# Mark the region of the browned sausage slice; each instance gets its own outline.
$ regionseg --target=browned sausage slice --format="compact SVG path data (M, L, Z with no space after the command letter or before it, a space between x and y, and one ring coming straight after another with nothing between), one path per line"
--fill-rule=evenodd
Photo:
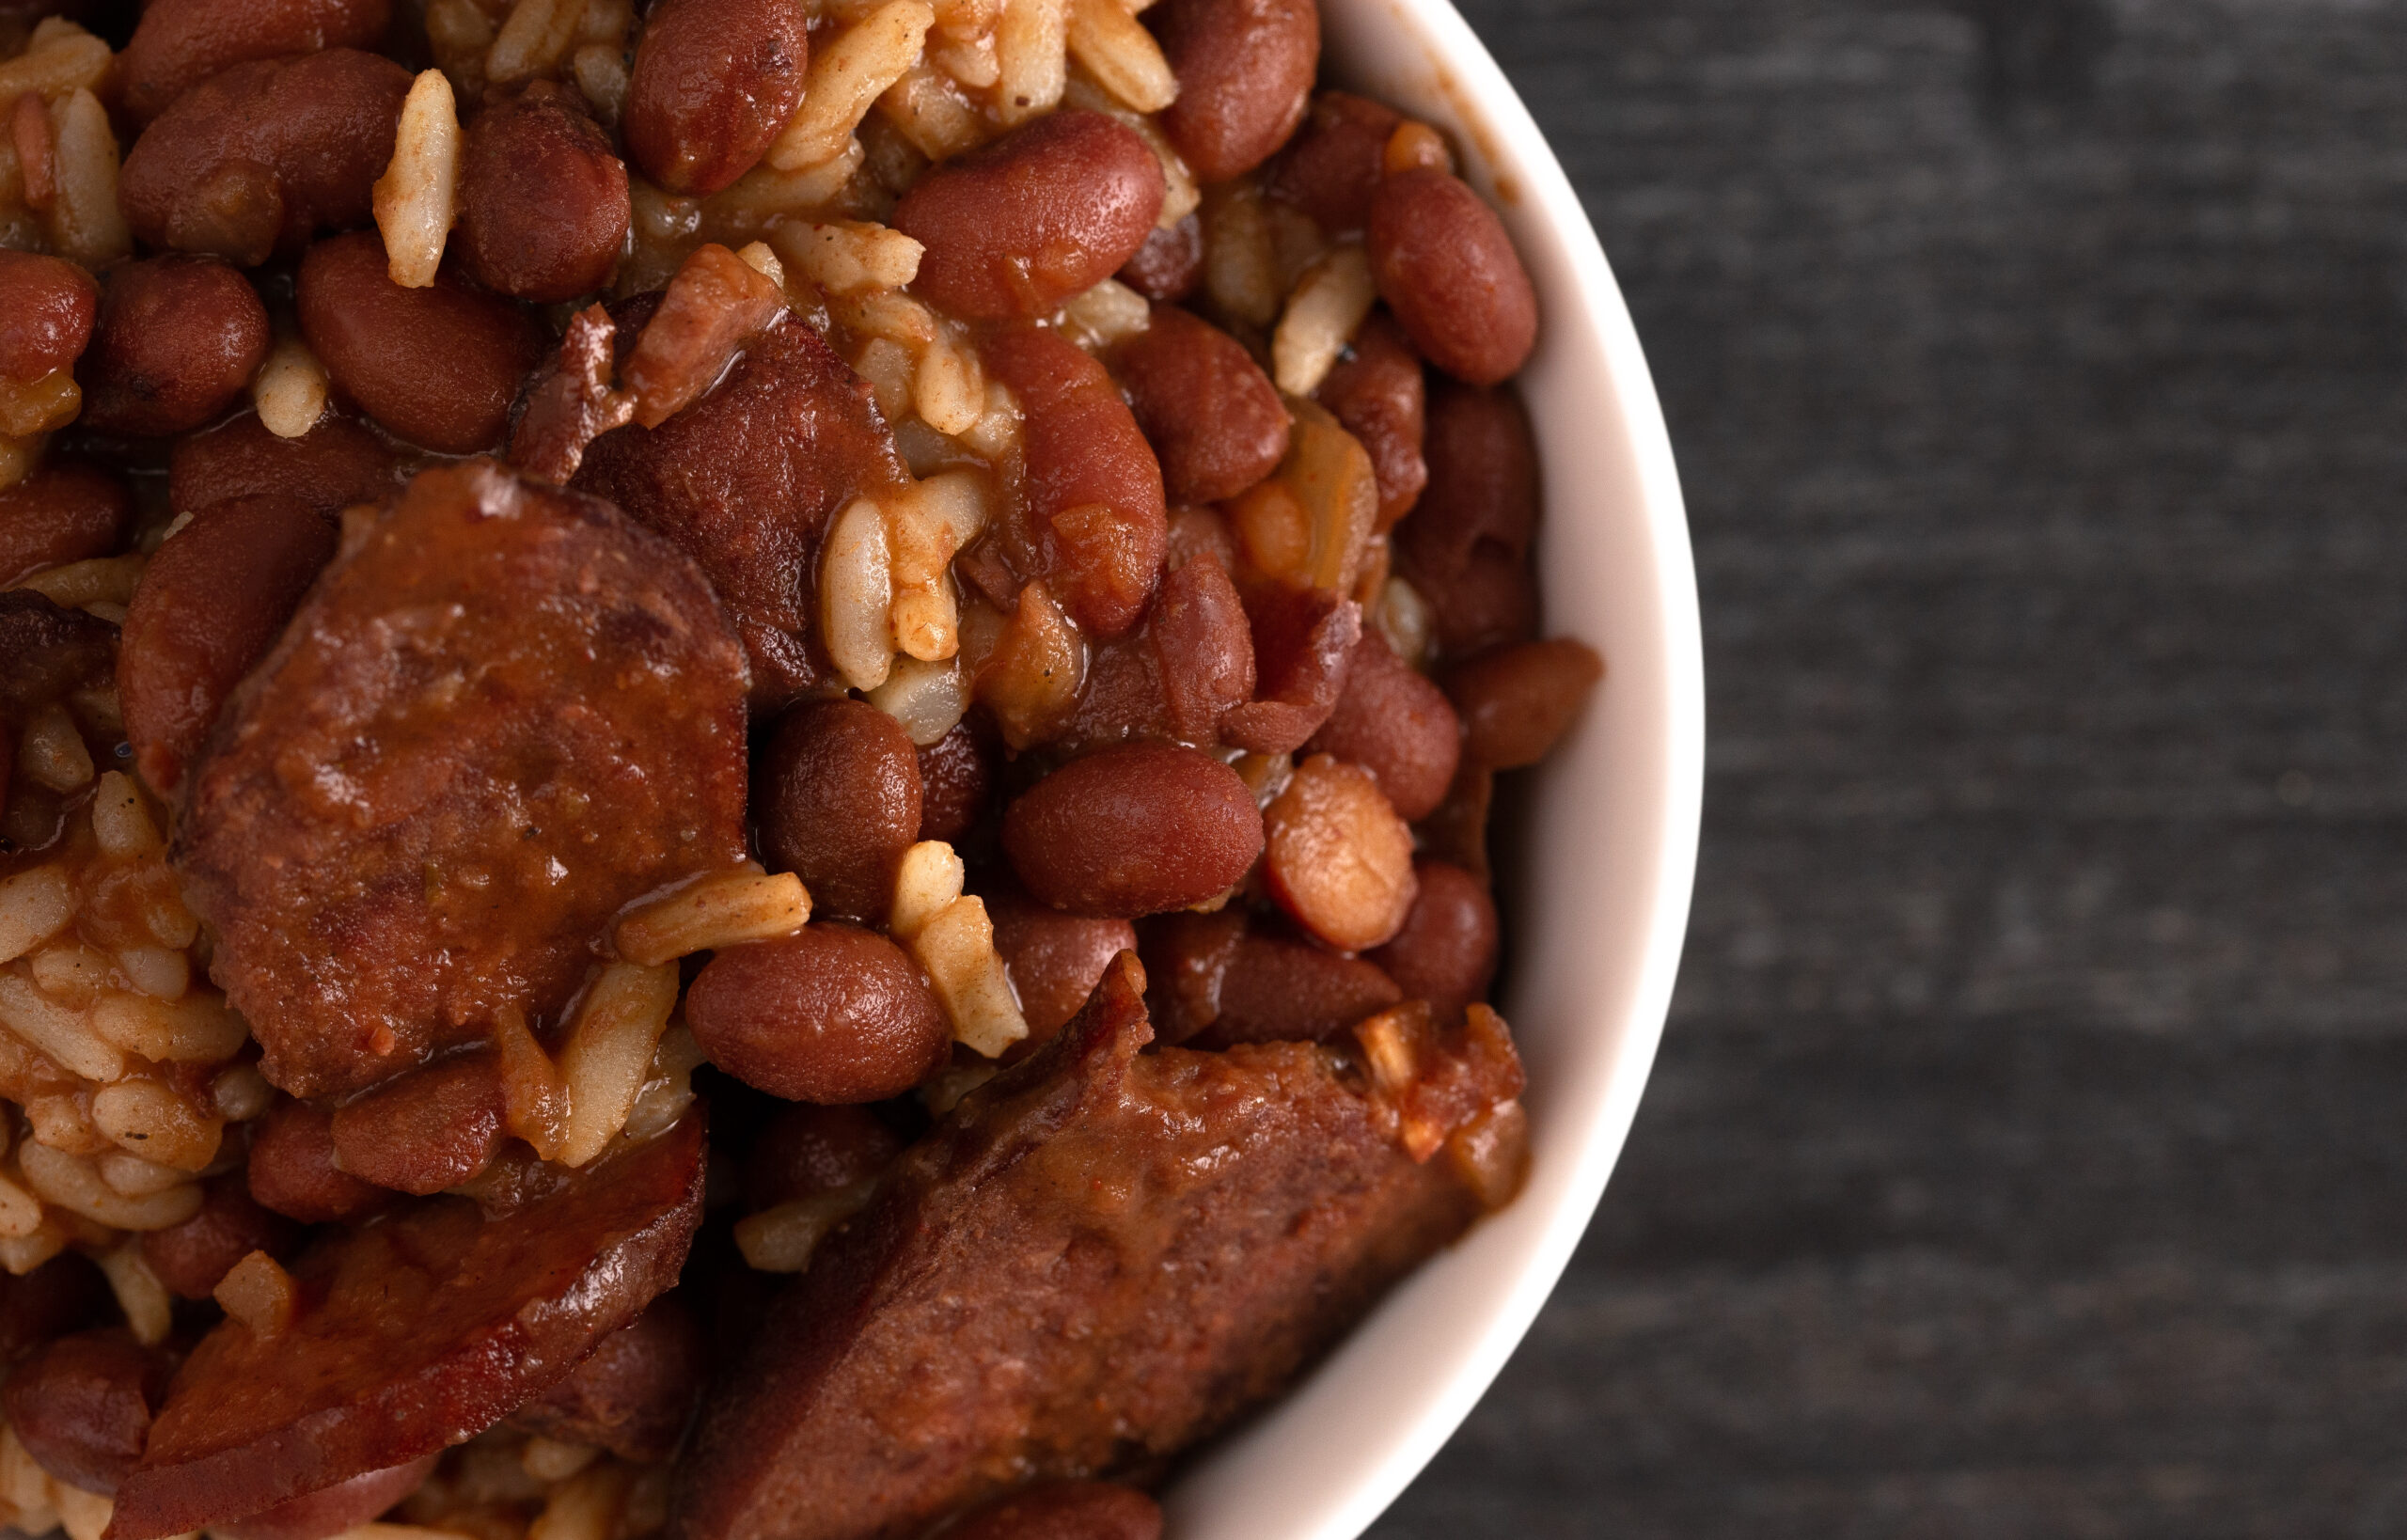
M539 1022L568 1004L613 913L641 893L742 859L746 787L743 652L700 572L676 546L595 499L525 483L486 462L429 470L322 575L276 644L229 699L206 754L195 764L177 859L195 904L218 930L212 975L255 1026L268 1078L301 1096L362 1089L455 1045L484 1038L499 1012L516 1008Z
M1023 1481L1093 1476L1169 1454L1276 1391L1394 1277L1463 1229L1476 1207L1443 1158L1417 1165L1393 1142L1394 1108L1350 1088L1329 1050L1304 1044L1251 1045L1215 1055L1171 1047L1147 1054L1142 969L1125 953L1108 968L1090 1004L1046 1049L976 1093L899 1161L885 1195L779 1298L756 1344L713 1390L678 1470L670 1540L823 1540L917 1532L931 1520ZM1518 1088L1509 1050L1438 1048L1427 1061L1430 1077L1472 1084L1500 1103Z
M699 1112L659 1136L490 1217L464 1197L431 1198L386 1220L348 1230L319 1243L292 1267L299 1305L290 1326L267 1338L230 1318L205 1337L172 1382L138 1465L121 1482L107 1540L148 1540L239 1519L353 1478L415 1460L483 1431L568 1375L601 1341L628 1325L676 1280L700 1215L704 1139Z

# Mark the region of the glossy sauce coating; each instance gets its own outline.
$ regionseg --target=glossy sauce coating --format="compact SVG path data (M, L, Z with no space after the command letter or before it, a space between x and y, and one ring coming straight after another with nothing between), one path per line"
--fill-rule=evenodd
M85 393L82 421L99 432L129 435L165 435L184 432L212 420L242 396L273 343L267 311L247 279L223 261L212 258L172 255L130 263L112 273L101 302L93 341L76 369Z
M96 281L80 266L57 257L0 250L0 378L28 382L72 365L85 350L93 327L100 293Z

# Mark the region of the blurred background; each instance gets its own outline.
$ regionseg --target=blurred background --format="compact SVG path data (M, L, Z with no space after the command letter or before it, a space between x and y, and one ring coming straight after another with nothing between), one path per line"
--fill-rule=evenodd
M1660 1057L1628 1151L1573 1267L1511 1367L1441 1457L1373 1532L1380 1540L1684 1536L2398 1536L2407 1518L2407 0L1458 0L1533 109L1582 194L1646 343L1687 488L1702 593L1710 713L1706 831L1687 957Z

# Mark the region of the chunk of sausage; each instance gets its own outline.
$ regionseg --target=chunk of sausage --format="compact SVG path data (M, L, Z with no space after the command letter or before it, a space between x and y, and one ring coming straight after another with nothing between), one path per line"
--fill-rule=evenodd
M902 1142L875 1113L861 1106L794 1104L779 1108L756 1140L745 1166L745 1207L755 1212L800 1197L830 1192L879 1175L902 1151Z
M231 498L272 495L295 499L326 516L363 502L380 502L396 490L394 451L375 432L355 420L327 413L300 438L283 438L267 430L255 414L245 412L217 427L178 439L168 463L169 506L180 511L197 512Z
M1398 658L1377 630L1365 630L1358 641L1336 708L1306 747L1357 764L1371 776L1402 819L1416 823L1439 807L1452 782L1462 751L1461 726L1442 689Z
M90 338L99 300L99 286L80 265L56 257L8 250L0 252L0 378L27 383L74 364Z
M649 1463L670 1456L699 1397L707 1365L703 1334L693 1315L673 1293L654 1301L634 1323L605 1339L569 1376L512 1415L511 1426L570 1443L603 1448L626 1460Z
M489 104L467 124L463 149L456 237L463 261L476 281L499 293L536 303L562 302L608 285L625 243L632 218L626 170L575 93L554 82L537 81L508 101Z
M143 1253L152 1271L172 1293L185 1299L208 1299L228 1270L255 1249L279 1257L288 1253L301 1234L296 1223L262 1205L252 1196L245 1172L232 1170L204 1182L202 1206L192 1218L176 1226L147 1233L142 1237Z
M1125 919L1086 918L1065 915L1035 903L1016 890L1003 890L985 899L997 948L1007 967L1029 1028L1029 1044L1041 1046L1081 1010L1110 961L1121 951L1138 948L1136 929Z
M124 112L137 123L148 123L186 90L233 65L337 48L375 50L389 22L389 0L150 0L118 58Z
M201 749L229 693L275 641L310 584L336 553L337 528L325 515L289 496L240 497L210 506L159 548L144 570L124 621L116 673L127 736L141 778L164 797L179 795L186 767Z
M950 1540L1160 1540L1163 1519L1159 1505L1149 1496L1132 1487L1089 1481L1046 1483L1013 1494L984 1507L945 1532Z
M506 1096L496 1053L480 1048L447 1058L402 1075L334 1110L331 1130L338 1159L344 1170L381 1187L423 1196L459 1186L482 1172L498 1153L505 1139Z
M826 1104L854 1104L882 1100L909 1091L943 1065L949 1053L952 1034L934 993L908 954L880 934L832 921L814 921L792 935L732 947L716 953L689 987L684 1010L697 1043L713 1062L747 1084L784 1099Z
M10 1428L28 1454L53 1478L90 1493L113 1494L138 1459L156 1407L167 1384L167 1365L163 1356L139 1344L122 1329L102 1329L62 1337L37 1352L11 1374L0 1397Z
M1429 477L1423 450L1425 427L1425 388L1422 365L1389 315L1377 311L1358 334L1347 354L1330 370L1314 396L1362 446L1371 460L1378 492L1377 531L1392 527L1417 502Z
M1016 397L1024 413L1025 499L1024 554L1074 620L1099 638L1117 637L1136 625L1161 573L1167 545L1167 513L1159 464L1105 367L1052 331L1020 329L988 338L982 352L986 365Z
M175 1377L138 1464L120 1485L111 1530L117 1540L152 1540L252 1515L342 1482L420 1459L483 1431L550 1386L674 1283L700 1216L705 1141L699 1109L661 1135L574 1173L557 1174L512 1208L487 1215L461 1197L424 1199L381 1223L325 1235L292 1265L298 1308L287 1330L264 1337L231 1320L209 1332Z
M382 241L374 232L356 232L312 245L302 263L296 291L301 330L337 387L381 425L404 439L443 454L467 454L497 446L505 436L511 406L543 350L541 335L527 316L508 301L476 291L448 269L427 289L406 289L391 281Z
M880 1199L824 1248L710 1396L676 1473L670 1540L816 1540L919 1532L930 1520L1031 1480L1089 1478L1169 1456L1274 1394L1402 1271L1461 1231L1476 1208L1445 1160L1417 1164L1384 1133L1379 1108L1347 1087L1332 1052L1311 1045L1261 1045L1211 1055L1172 1047L1147 1054L1141 969L1128 957L1109 967L1088 1008L1046 1048L968 1100L899 1161ZM1441 1047L1430 1057L1481 1092L1471 1115L1518 1089L1509 1059L1462 1060ZM921 1373L929 1362L1024 1365L1010 1375Z
M797 873L811 895L814 914L874 923L882 921L891 903L895 879L904 854L920 836L922 799L918 753L897 720L861 700L841 698L797 705L780 717L760 759L752 809L763 853L773 869Z
M596 500L523 483L487 463L423 471L392 510L323 574L276 646L234 693L208 755L197 764L175 857L191 902L219 935L212 972L264 1046L263 1074L298 1095L358 1090L483 1033L504 1009L544 1021L565 1007L616 911L646 892L744 858L746 680L741 651L701 574L676 547Z
M122 543L134 513L133 495L122 479L92 463L76 459L52 459L18 484L0 491L0 585L12 585L45 567L108 555Z
M411 73L389 59L348 48L330 48L319 53L235 64L182 93L145 132L125 159L118 197L133 234L150 246L217 255L244 267L257 265L274 255L297 256L314 233L369 223L373 184L390 160Z
M654 183L674 194L702 197L728 186L757 163L801 102L809 56L808 10L795 0L664 0L648 16L637 52L623 117L628 152Z
M1175 306L1156 305L1149 327L1123 346L1112 362L1137 421L1156 452L1168 498L1176 503L1209 503L1230 498L1270 474L1288 449L1290 422L1274 385L1243 347L1228 334Z
M1176 745L1139 744L1099 750L1056 770L1011 804L1005 814L1001 840L1015 872L1033 898L1059 910L1095 917L1129 919L1203 904L1235 888L1263 852L1263 822L1251 792L1234 770L1204 752Z
M434 1469L440 1456L432 1454L403 1465L367 1473L283 1502L260 1514L212 1526L211 1533L231 1540L327 1540L375 1519L418 1488Z
M1319 58L1320 28L1315 0L1165 0L1146 17L1179 84L1178 98L1160 114L1161 127L1200 181L1209 183L1230 180L1259 166L1284 144L1304 118Z
M1603 662L1592 649L1573 638L1557 637L1488 651L1446 670L1444 688L1463 715L1466 757L1491 769L1515 769L1538 762L1569 730L1603 670Z
M1384 104L1344 92L1325 90L1313 99L1308 118L1266 174L1266 193L1308 213L1331 236L1359 232L1368 224L1372 200L1383 175L1385 149L1402 117Z
M171 255L134 262L113 272L100 306L93 343L76 369L84 390L83 422L98 432L129 435L165 435L181 432L212 420L242 396L274 341L265 307L244 275L215 258Z
M1462 181L1440 169L1416 168L1387 176L1374 196L1366 239L1373 273L1383 299L1424 358L1458 379L1476 385L1494 385L1518 371L1534 344L1537 303L1528 275L1496 212Z
M962 317L995 321L1037 319L1121 269L1142 246L1156 224L1166 187L1159 161L1133 130L1099 113L1071 109L1037 118L982 149L937 165L915 181L893 210L891 225L925 245L914 289L935 305Z
M323 1106L288 1099L272 1108L256 1129L244 1172L251 1196L262 1208L309 1225L358 1218L388 1203L387 1192L343 1170L337 1163L330 1113Z
M1496 972L1500 949L1500 927L1496 908L1484 882L1460 867L1440 860L1424 859L1415 862L1419 891L1404 926L1392 940L1370 954L1409 997L1427 1000L1440 1021L1457 1020L1471 1002L1484 998Z
M684 547L700 565L726 605L751 659L755 711L770 713L835 677L817 642L815 564L818 543L829 519L857 495L898 483L908 474L868 390L810 326L789 314L755 338L715 389L653 430L632 425L595 438L572 486L605 497ZM614 306L623 345L651 315L651 300Z

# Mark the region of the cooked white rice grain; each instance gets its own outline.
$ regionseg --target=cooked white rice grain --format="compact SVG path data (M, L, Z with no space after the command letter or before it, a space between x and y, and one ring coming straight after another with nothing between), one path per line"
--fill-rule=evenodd
M876 1190L877 1181L872 1177L828 1192L816 1193L781 1202L739 1219L733 1227L733 1238L747 1265L757 1272L790 1274L804 1271L820 1242L837 1226L861 1210Z
M1066 82L1066 6L1063 0L1006 0L995 32L999 70L994 99L997 114L1005 126L1014 126L1053 110L1062 100Z
M508 85L550 74L577 39L586 8L586 0L516 0L485 56L485 72L493 83Z
M146 1197L181 1185L190 1179L191 1173L143 1157L121 1149L108 1151L93 1158L95 1166L104 1182L115 1191L126 1197Z
M202 1171L215 1160L222 1143L223 1124L211 1110L205 1113L167 1085L143 1078L130 1077L101 1088L92 1095L92 1119L97 1128L122 1149L150 1162L189 1172Z
M30 868L0 881L0 962L13 961L58 933L72 916L77 903L76 888L63 865L53 863Z
M55 197L49 215L53 240L58 253L95 269L131 255L133 240L117 200L120 153L105 111L90 89L79 87L54 106L52 118L55 168Z
M857 139L847 140L836 157L823 165L795 171L783 171L763 165L747 172L735 182L695 208L697 225L706 222L714 234L724 240L769 234L781 221L816 218L841 200L847 186L863 163L865 152Z
M0 975L0 1025L70 1073L89 1080L104 1082L116 1080L125 1070L124 1054L87 1029L80 1014L62 1007L42 996L28 980L12 973Z
M981 898L966 894L944 907L911 940L911 950L927 973L952 1029L955 1040L990 1060L1028 1034L1028 1029L994 940L991 921Z
M35 33L24 54L0 63L0 102L14 102L23 92L35 91L47 101L55 101L79 89L95 90L107 74L114 58L106 42L79 26L57 18L48 18Z
M30 1190L8 1174L0 1171L0 1238L20 1239L32 1235L42 1225L43 1212L39 1201Z
M926 662L911 656L897 661L886 683L868 696L869 702L896 719L916 746L925 747L943 738L961 719L970 701L970 680L956 655L938 662Z
M932 161L944 161L983 144L987 134L984 120L963 89L958 75L925 58L914 65L878 99L877 111L920 152ZM991 77L999 72L991 51L983 55L961 45L952 45L952 53L968 55L973 65L982 55L989 68L983 71Z
M90 1007L89 1023L94 1034L116 1047L159 1062L212 1063L233 1058L248 1037L248 1026L217 991L208 988L167 999L129 992L110 992Z
M16 586L38 591L65 608L80 608L96 602L125 603L130 601L147 559L137 552L117 557L91 558L53 567L30 576Z
M1258 188L1249 181L1217 185L1204 200L1204 287L1214 306L1235 321L1252 326L1268 326L1278 315L1281 298L1272 230Z
M1101 352L1146 330L1150 321L1150 305L1142 295L1114 279L1107 278L1072 298L1061 310L1059 327L1065 337L1089 352Z
M948 842L925 840L909 846L899 865L888 928L892 938L906 943L915 938L936 915L961 896L966 875L965 864Z
M605 125L615 126L622 117L630 78L621 43L590 43L576 49L571 59L571 74L595 118Z
M1140 113L1156 113L1167 107L1177 98L1178 83L1154 37L1116 0L1068 0L1066 39L1068 53L1118 101Z
M450 229L456 219L463 138L452 86L441 71L431 69L418 73L402 104L392 158L373 187L373 214L387 254L389 278L401 288L419 289L433 286Z
M291 335L280 338L251 384L251 394L261 424L276 436L289 439L304 436L318 423L326 407L330 381L324 367L300 337Z
M157 947L127 947L115 953L116 967L136 993L164 1001L177 1000L186 993L191 982L190 958L184 951Z
M1308 272L1288 300L1272 339L1273 379L1282 391L1298 397L1309 396L1317 388L1366 319L1378 296L1363 246L1350 244L1333 248Z
M212 1086L212 1100L219 1114L229 1122L248 1122L263 1114L273 1103L275 1090L254 1065L245 1063L231 1066L218 1075Z
M552 1488L543 1511L527 1529L526 1540L612 1540L634 1481L633 1469L613 1460L597 1462Z
M834 160L876 99L898 81L919 56L935 14L925 0L888 0L821 49L814 48L808 71L802 104L764 155L767 165L778 170L797 171Z
M30 1142L19 1151L20 1168L27 1185L44 1202L112 1228L133 1232L148 1232L180 1224L198 1211L201 1200L200 1186L195 1182L141 1198L125 1197L107 1186L90 1160Z
M113 1515L113 1499L80 1489L62 1482L53 1482L59 1524L71 1540L101 1540Z
M567 1114L556 1160L574 1168L590 1162L623 1128L677 999L678 969L670 963L649 966L621 962L607 966L590 990L560 1057L559 1070L567 1100Z
M780 226L769 237L770 244L786 263L827 295L853 296L899 288L915 278L924 248L919 241L883 225L852 221L814 223L797 221Z
M893 659L888 618L892 597L889 557L884 515L875 502L861 498L849 505L833 524L823 548L820 605L823 639L832 662L850 685L866 691L884 684Z
M640 966L654 966L691 953L792 934L809 921L811 901L799 877L790 872L770 874L748 863L736 871L700 879L632 911L619 923L615 944L621 957Z

